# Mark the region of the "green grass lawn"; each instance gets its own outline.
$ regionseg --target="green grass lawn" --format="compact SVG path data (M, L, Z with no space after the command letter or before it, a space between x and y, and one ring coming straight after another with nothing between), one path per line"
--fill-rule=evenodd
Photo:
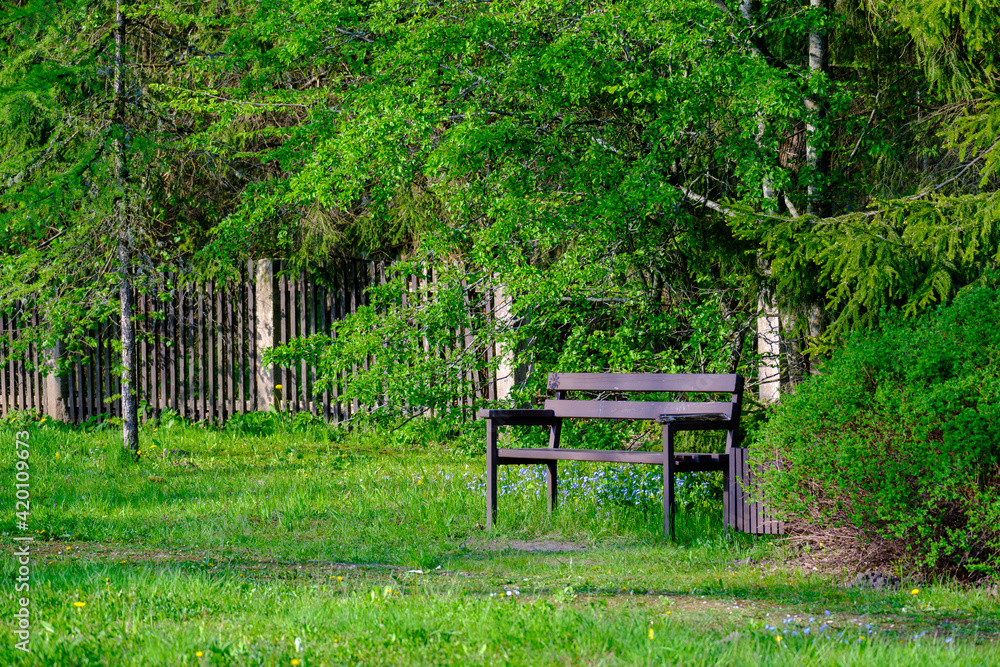
M596 466L568 469L564 478L568 493L554 518L547 517L534 470L508 469L497 530L484 531L483 458L451 451L448 442L404 443L391 436L351 435L314 426L261 435L255 428L206 429L170 422L144 427L141 462L124 461L115 429L84 432L48 422L0 426L4 512L0 520L2 567L7 593L0 601L5 630L0 651L1 665L192 665L519 664L531 665L1000 664L1000 604L980 591L951 584L906 583L898 594L844 589L834 577L787 563L782 546L765 538L724 536L717 513L696 502L680 516L678 544L664 543L657 500L641 497L641 484ZM14 615L18 607L14 504L15 434L20 429L29 432L31 567L30 591L31 653L15 650ZM598 494L584 489L599 477L606 482Z

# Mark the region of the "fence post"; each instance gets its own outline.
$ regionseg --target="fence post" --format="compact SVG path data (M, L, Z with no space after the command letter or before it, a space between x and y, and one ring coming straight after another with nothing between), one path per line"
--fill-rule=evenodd
M498 344L494 341L494 354L500 357L495 373L496 396L492 397L499 401L503 402L508 400L515 383L514 372L510 351L500 351ZM506 289L501 285L494 288L493 299L494 304L493 316L505 329L513 326L510 310L510 304L507 300Z
M501 350L495 348L495 352L500 358L496 371L496 400L510 404L512 392L516 386L523 386L529 373L529 367L524 364L514 365L514 358L515 354L524 352L526 348L523 341L518 344L517 350ZM515 319L512 313L512 301L504 285L495 287L493 317L501 323L504 330L512 330L520 326L522 322Z
M275 345L275 286L273 264L273 260L257 260L255 270L255 317L257 406L257 410L267 410L274 405L274 394L275 390L273 366L264 363L262 357L265 350Z
M64 345L61 341L45 351L45 371L43 377L42 398L44 402L44 412L50 419L66 422L70 421L67 405L67 400L69 392L69 382L66 376L57 374L58 361L62 357L64 350Z

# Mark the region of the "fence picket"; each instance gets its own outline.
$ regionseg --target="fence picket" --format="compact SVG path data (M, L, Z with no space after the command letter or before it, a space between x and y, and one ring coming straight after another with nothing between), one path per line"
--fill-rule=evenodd
M168 402L171 409L179 413L179 406L178 377L179 373L178 356L179 350L177 345L178 335L177 308L179 294L176 289L176 278L172 278L170 283L171 289L171 295L167 309L168 313L166 330L169 338L165 343L165 348L168 355L168 377L169 383Z
M9 320L5 314L0 314L0 343L0 376L0 400L3 403L0 406L3 416L6 416L10 410L9 404L8 385L9 385L7 377L10 363L10 349L6 339L6 333L10 328Z
M259 410L265 406L259 404L257 390L257 375L258 371L256 362L258 355L257 342L255 328L258 320L257 303L256 269L253 260L248 260L247 274L248 296L247 302L248 324L254 323L253 328L247 331L249 352L248 359L252 362L248 364L248 378L250 399L251 403L250 410Z

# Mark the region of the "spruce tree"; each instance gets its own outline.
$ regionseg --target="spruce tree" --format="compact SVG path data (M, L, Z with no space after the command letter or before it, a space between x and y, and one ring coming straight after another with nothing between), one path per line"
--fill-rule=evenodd
M193 81L198 74L189 68L191 57L217 41L221 18L211 12L190 14L167 2L154 8L117 1L6 4L0 17L0 138L0 307L9 310L29 306L38 310L44 326L25 335L49 348L62 339L72 348L89 326L118 316L121 326L121 364L124 448L139 451L136 415L133 291L158 289L163 269L181 267L218 211L190 204L212 192L212 184L232 175L225 163L189 179L202 190L192 194L170 185L182 170L199 167L207 153L188 150L182 140L197 129L198 118L178 112L156 85L185 77Z

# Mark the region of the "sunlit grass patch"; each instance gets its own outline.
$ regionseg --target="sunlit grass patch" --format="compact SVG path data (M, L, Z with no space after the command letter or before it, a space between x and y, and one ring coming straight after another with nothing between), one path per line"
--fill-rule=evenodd
M311 424L306 431L221 430L181 424L143 427L144 451L169 451L134 462L120 456L118 434L110 430L83 432L58 425L32 423L31 428L33 563L34 654L27 663L0 645L0 664L183 664L200 665L357 664L625 664L682 662L686 664L934 664L983 664L1000 630L997 602L981 593L921 581L889 595L839 588L831 578L785 567L776 541L723 533L712 479L683 477L680 541L672 545L663 540L658 467L568 463L560 468L560 507L552 518L545 509L543 467L508 467L503 470L499 528L485 531L484 459L437 447L393 448L373 434L331 436ZM13 580L9 517L2 516L0 577ZM13 431L0 428L1 465L9 467ZM0 615L13 613L10 596L0 600Z

